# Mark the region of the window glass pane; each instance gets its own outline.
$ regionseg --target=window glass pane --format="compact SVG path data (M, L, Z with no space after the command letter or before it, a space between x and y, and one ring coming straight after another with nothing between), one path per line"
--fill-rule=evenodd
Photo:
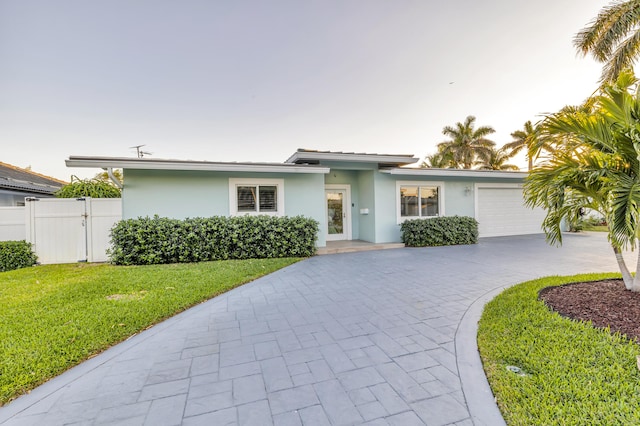
M343 234L344 230L343 215L343 200L344 192L326 192L327 202L328 233L331 235Z
M277 186L259 186L259 200L260 212L277 212Z
M401 205L400 208L402 217L414 217L419 215L418 204L418 187L400 187L400 201Z
M421 209L421 216L438 216L438 187L420 187Z
M237 212L255 212L257 207L256 198L256 186L237 186Z

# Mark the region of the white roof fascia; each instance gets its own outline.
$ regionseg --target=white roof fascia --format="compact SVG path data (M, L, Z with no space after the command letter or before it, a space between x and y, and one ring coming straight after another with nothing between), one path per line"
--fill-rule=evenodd
M211 171L248 172L293 173L326 174L330 172L329 167L322 167L307 165L303 165L268 163L229 163L200 161L176 160L116 158L112 157L94 157L70 156L65 162L67 167L100 168L115 168L157 170Z
M392 168L394 169L380 170L380 172L395 175L418 176L425 176L444 177L448 176L453 177L474 177L491 178L524 179L528 174L527 172L511 171L500 171L478 170L445 169L436 169L398 168Z
M409 164L414 163L419 160L419 158L401 155L367 154L328 152L321 152L305 151L303 152L296 152L287 159L284 163L294 163L299 160L303 161L306 160L343 161L378 163L396 163Z

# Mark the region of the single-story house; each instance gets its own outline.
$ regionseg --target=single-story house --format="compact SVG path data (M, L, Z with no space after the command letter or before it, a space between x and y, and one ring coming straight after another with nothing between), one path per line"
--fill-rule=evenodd
M324 247L329 240L361 240L374 243L401 242L400 224L408 219L458 215L475 217L478 221L480 237L540 233L544 212L539 209L532 210L523 205L522 186L526 172L407 168L419 160L413 156L322 151L299 149L283 163L214 162L154 159L71 156L65 163L70 167L97 167L107 169L122 168L125 180L123 191L123 219L157 215L163 217L180 218L258 214L312 217L320 223L317 247Z
M6 163L0 162L0 206L24 206L24 201L25 197L52 197L54 193L67 183L66 182Z

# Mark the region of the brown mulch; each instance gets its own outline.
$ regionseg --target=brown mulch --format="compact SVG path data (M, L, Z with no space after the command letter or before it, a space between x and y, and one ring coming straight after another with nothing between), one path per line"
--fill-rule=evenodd
M609 327L611 331L626 334L628 338L640 342L640 293L633 292L626 290L622 281L613 279L600 281L570 284L556 287L549 287L541 290L539 296L551 309L566 317L579 320L590 321L597 327Z

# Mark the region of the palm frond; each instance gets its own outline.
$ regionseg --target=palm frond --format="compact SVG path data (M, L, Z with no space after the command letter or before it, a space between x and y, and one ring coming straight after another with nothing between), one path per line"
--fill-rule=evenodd
M579 51L585 55L591 52L597 60L601 62L605 62L613 50L613 46L633 28L634 24L638 22L638 7L640 7L640 1L636 0L617 2L604 7L599 13L596 18L589 23L587 27L578 32L574 39L574 44Z
M638 209L640 206L640 183L623 174L618 175L617 184L613 189L611 195L611 207L613 219L611 226L610 238L620 247L625 248L628 246L635 248L637 239L638 221Z
M605 64L601 78L601 84L612 83L621 71L633 65L639 52L640 12L640 0L628 0L615 2L603 8L594 20L589 23L586 27L577 33L574 39L574 45L583 56L591 53L596 60Z

